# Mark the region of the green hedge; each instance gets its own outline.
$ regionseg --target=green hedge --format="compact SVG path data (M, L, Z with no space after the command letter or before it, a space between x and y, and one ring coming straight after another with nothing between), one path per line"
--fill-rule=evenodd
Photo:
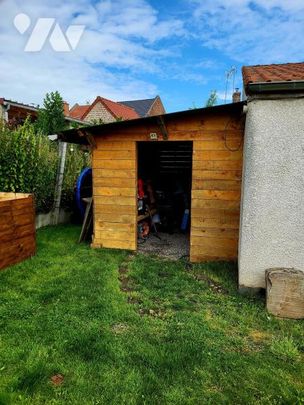
M56 142L50 141L46 135L37 132L36 127L27 120L23 125L15 129L9 129L4 123L0 124L0 191L11 192L35 193L36 208L37 212L47 212L52 208L53 202L58 162L58 147ZM63 190L63 206L68 207L72 205L74 188L76 180L82 168L89 164L89 156L75 147L72 152L70 146L68 149Z

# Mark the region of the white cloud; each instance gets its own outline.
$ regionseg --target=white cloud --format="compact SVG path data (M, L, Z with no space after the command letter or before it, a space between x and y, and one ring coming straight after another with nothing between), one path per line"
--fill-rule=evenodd
M232 59L247 63L275 63L291 61L298 61L303 53L304 15L304 0L203 0L189 0L189 4L193 6L193 14L198 32L198 37L202 39L202 44L211 48L215 48L221 51Z
M1 24L0 29L0 66L1 70L0 95L23 102L41 103L46 91L59 90L63 97L71 103L94 99L98 95L114 99L144 98L156 95L158 91L155 85L140 79L140 72L155 72L159 71L158 62L170 53L160 49L158 41L175 36L181 36L185 34L182 21L172 18L161 18L155 9L144 0L106 0L95 3L83 0L73 1L73 0L45 2L13 0L5 0L0 3ZM41 17L55 17L64 33L70 24L85 24L86 28L78 46L74 52L55 52L48 42L40 53L25 53L24 48L36 22ZM14 18L19 13L26 13L32 19L29 29L22 36L13 25Z

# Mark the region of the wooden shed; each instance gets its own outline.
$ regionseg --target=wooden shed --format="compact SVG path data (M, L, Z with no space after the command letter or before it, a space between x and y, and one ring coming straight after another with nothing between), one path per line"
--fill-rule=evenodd
M94 226L92 240L92 247L116 248L137 250L139 212L138 207L138 179L149 170L149 177L152 173L158 182L170 186L174 183L183 181L183 188L189 190L188 206L190 213L189 237L190 249L190 261L195 262L210 260L229 260L237 258L241 187L244 124L243 103L235 103L225 105L166 114L158 116L119 122L67 131L59 135L60 139L67 142L91 145L92 149L94 214Z

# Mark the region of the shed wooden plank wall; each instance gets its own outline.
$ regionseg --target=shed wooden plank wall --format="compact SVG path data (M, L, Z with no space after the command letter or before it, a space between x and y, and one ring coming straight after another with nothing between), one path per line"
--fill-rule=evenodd
M242 166L243 138L237 131L228 136L217 134L212 135L213 141L201 140L193 142L193 166L192 189L191 232L191 262L197 262L211 260L227 260L237 258L238 238L240 207Z
M165 124L168 134L168 141L193 141L193 161L190 260L196 262L207 260L235 259L237 254L242 162L243 130L243 121L239 114L233 116L221 113L180 119L168 119ZM149 133L153 132L158 134L158 142L164 141L161 129L155 124L147 122L145 126L141 123L131 128L112 130L99 136L95 136L96 148L93 152L94 233L92 246L97 247L121 248L137 250L137 141L149 141Z
M3 269L8 266L19 262L35 254L36 247L35 238L35 214L33 198L31 195L18 194L12 193L0 193L0 269Z
M93 247L120 248L134 250L137 248L137 229L136 225L137 221L137 205L136 201L137 195L137 167L136 142L132 140L128 141L108 141L101 138L96 139L97 147L93 152L93 185L94 207L94 230Z

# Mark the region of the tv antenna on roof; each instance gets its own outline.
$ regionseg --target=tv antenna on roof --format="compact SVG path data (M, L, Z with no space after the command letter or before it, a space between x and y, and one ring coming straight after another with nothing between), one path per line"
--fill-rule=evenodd
M237 70L236 66L231 66L231 68L225 72L226 79L225 96L225 105L227 101L228 83L232 78L232 93L234 90L235 82L235 78Z

